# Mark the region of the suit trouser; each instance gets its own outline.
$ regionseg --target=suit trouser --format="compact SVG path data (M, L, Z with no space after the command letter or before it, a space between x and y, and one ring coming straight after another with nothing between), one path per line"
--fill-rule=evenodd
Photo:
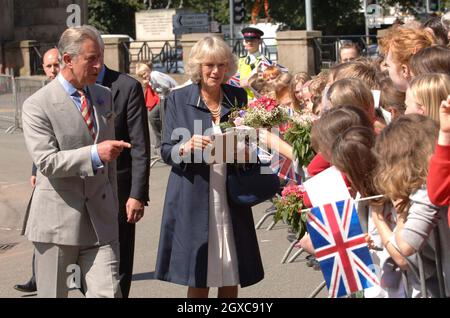
M38 297L49 298L55 298L67 297L71 279L75 276L75 282L81 282L87 298L97 297L120 298L121 294L119 286L119 277L118 273L119 261L119 249L118 242L116 241L110 244L99 246L79 246L61 245L50 243L33 242L35 247L36 261L36 277L37 281Z
M118 180L119 216L118 214L119 232L120 258L119 274L120 280L120 286L123 298L128 298L131 285L134 259L135 237L135 224L127 222L126 204L129 198L131 190L131 183L127 180Z
M154 147L156 148L160 148L161 146L161 142L162 124L160 112L160 108L161 106L162 105L158 104L149 112L148 113L148 120L150 124L150 126L153 130L155 137L155 142Z
M32 275L29 281L32 284L36 284L36 279L35 262L35 256L36 252L34 249L33 253L32 262Z
M121 293L123 298L128 298L129 293L131 285L133 268L134 257L135 239L135 224L131 224L126 222L119 222L119 231L120 253L120 261L119 272Z

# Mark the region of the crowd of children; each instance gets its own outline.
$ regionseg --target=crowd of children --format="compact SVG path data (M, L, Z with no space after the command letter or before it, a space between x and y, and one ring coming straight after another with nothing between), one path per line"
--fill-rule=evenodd
M303 72L292 75L275 66L268 67L263 71L253 74L248 80L248 86L255 97L268 96L295 112L316 114L319 118L313 125L311 140L317 155L306 168L310 177L333 165L342 173L352 195L365 197L382 194L384 198L371 201L359 216L368 234L372 256L381 269L382 287L376 290L366 290L366 297L422 297L418 267L418 254L421 254L428 297L450 296L450 232L448 220L450 197L450 49L446 46L449 40L440 38L439 26L431 23L424 25L412 24L393 26L379 42L379 57L375 59L354 56L314 76ZM314 255L310 239L305 235L300 245ZM276 137L269 134L261 139L271 145Z

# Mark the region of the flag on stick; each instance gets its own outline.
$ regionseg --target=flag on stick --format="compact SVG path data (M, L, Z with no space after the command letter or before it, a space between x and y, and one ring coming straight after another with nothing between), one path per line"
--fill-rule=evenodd
M315 251L316 257L319 262L321 269L327 285L330 297L335 298L350 294L360 290L379 285L379 280L375 272L375 268L365 239L365 235L362 231L355 207L353 199L347 199L345 200L312 208L307 215L307 228L311 238Z

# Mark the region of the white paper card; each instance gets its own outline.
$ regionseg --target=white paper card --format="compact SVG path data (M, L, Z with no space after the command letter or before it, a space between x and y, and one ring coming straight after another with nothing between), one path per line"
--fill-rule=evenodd
M336 167L332 166L313 177L304 182L303 184L311 202L313 207L320 206L324 204L332 203L350 198L351 198L350 194L340 171L338 171Z
M371 90L373 96L374 102L374 106L375 108L379 108L380 106L380 99L381 91L379 90Z

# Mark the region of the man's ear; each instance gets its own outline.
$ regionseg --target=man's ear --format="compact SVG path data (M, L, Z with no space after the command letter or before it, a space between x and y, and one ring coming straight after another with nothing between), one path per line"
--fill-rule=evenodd
M72 67L72 64L73 60L71 56L67 53L64 53L62 57L62 61L63 60L65 65L69 67Z

